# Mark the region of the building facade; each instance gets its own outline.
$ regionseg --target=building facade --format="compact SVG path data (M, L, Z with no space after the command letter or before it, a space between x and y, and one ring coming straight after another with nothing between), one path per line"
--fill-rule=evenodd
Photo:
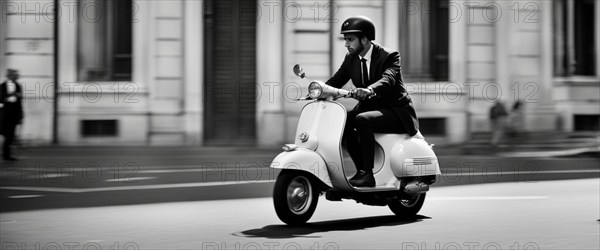
M524 103L524 129L528 131L575 131L598 130L600 118L600 2L595 0L516 1L380 0L356 1L349 0L317 1L260 0L256 1L178 0L23 0L1 2L0 45L0 71L15 67L20 70L26 96L26 119L19 136L30 144L47 144L53 141L63 145L118 145L271 146L291 141L303 102L294 100L307 94L307 83L295 77L291 70L294 64L301 64L312 79L328 79L340 66L346 52L339 28L344 19L356 15L369 16L377 27L376 43L401 52L404 79L413 98L424 134L434 142L452 144L468 140L471 134L490 130L488 111L495 101L501 100L509 109L517 100ZM342 100L348 108L355 104L352 100Z

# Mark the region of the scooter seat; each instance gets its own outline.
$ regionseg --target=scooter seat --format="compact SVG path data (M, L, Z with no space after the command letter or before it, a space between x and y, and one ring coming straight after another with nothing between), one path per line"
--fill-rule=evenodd
M422 135L420 131L416 131L418 132L413 136L412 137L412 138L421 139L425 139L423 135Z
M413 138L418 139L425 139L423 135L422 135L420 131L417 131L417 133L415 135L411 136L408 134L394 134L380 133L376 133L375 136L376 140L380 138L387 137L395 137L403 139L409 139Z

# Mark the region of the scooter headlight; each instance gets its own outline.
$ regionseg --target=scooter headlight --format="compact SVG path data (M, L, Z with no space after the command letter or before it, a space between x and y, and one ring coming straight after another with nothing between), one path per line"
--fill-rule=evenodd
M322 93L323 90L321 85L317 82L311 82L308 89L309 91L309 97L313 99L316 99L320 97Z

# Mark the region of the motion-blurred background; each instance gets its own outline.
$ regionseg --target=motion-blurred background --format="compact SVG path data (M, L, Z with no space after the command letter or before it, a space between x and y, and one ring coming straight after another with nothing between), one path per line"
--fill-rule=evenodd
M600 128L600 2L592 0L514 1L382 0L347 1L154 0L13 0L1 2L0 43L0 72L12 67L19 70L26 98L24 123L18 134L22 145L100 145L258 146L269 147L291 141L303 102L293 100L306 94L307 82L299 80L290 71L295 63L303 64L309 78L325 80L337 70L346 52L339 30L344 19L356 15L363 15L372 19L377 26L376 43L401 51L404 79L413 97L424 135L433 142L448 145L477 140L488 140L491 127L488 111L496 101L501 101L509 113L517 101L523 102L517 121L511 127L523 137L568 136L579 133L593 136ZM349 108L353 101L345 101Z

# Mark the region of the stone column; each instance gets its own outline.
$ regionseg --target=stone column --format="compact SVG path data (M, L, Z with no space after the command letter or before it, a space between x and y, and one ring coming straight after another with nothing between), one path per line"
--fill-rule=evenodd
M257 81L256 85L257 89L256 121L257 125L257 144L261 146L274 145L283 143L286 130L285 115L283 101L283 88L284 84L282 75L284 62L282 54L284 45L283 32L282 8L285 3L281 0L270 1L268 0L259 0L257 3L259 9L257 15L257 57Z
M203 126L202 118L203 110L203 92L204 58L203 51L204 47L203 40L204 35L203 18L203 0L189 0L184 2L184 68L184 97L184 119L185 124L184 129L186 135L185 142L186 145L197 146L202 144Z

